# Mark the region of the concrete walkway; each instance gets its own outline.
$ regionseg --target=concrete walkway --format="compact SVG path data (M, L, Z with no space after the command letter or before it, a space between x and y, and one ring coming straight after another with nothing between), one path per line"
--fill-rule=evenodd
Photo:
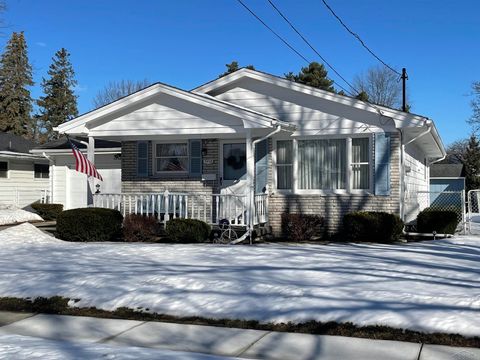
M135 347L214 355L225 357L285 360L295 359L299 360L362 359L374 360L378 359L403 360L442 360L446 359L467 360L480 360L480 349L458 348L391 341L329 336L319 336L304 334L274 332L182 324L67 316L0 312L0 337L4 335L20 335L78 344L80 343L101 344L120 347Z

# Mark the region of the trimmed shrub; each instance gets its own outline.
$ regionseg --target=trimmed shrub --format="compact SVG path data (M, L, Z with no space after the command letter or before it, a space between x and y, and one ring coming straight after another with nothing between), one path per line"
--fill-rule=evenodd
M343 218L343 236L347 241L358 242L371 242L388 243L398 241L402 233L404 225L403 221L396 215L384 212L353 212L346 214Z
M193 219L172 219L167 222L166 229L166 233L169 239L174 242L182 243L203 242L208 239L210 234L211 228L208 224L202 221Z
M40 216L46 221L55 220L59 214L63 211L63 204L50 204L38 203L34 203L30 205L38 214Z
M115 209L93 208L81 208L64 211L57 216L57 236L62 239L68 241L90 242L97 241L113 241L117 240L121 234L122 223L123 217L120 212Z
M421 233L431 233L434 231L439 234L454 234L459 222L458 218L458 214L456 210L440 210L433 208L425 208L417 217L417 231Z
M152 216L147 216L132 214L126 216L123 222L123 237L126 242L154 242L159 240L159 236L161 231L161 226L158 222L156 218Z
M306 241L310 241L316 236L322 236L322 228L324 224L324 218L320 216L316 215L305 214L283 213L281 217L281 221L282 231L286 238L296 242Z

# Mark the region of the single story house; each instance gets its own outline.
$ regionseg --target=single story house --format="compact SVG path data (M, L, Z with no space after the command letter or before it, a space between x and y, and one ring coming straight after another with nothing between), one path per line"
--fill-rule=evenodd
M57 139L36 147L29 151L35 156L40 156L47 161L49 166L50 180L48 186L51 197L51 202L63 204L64 209L87 207L89 199L92 199L92 193L87 185L87 177L85 174L75 171L75 160L69 143L66 137L62 137ZM95 152L95 163L104 180L103 182L96 180L94 184L94 192L121 193L121 144L118 142L98 139L96 143ZM80 137L71 140L82 152L86 152L88 139Z
M14 205L23 208L36 201L46 201L48 197L49 181L49 169L48 162L44 157L31 154L28 152L37 145L34 142L17 135L10 133L0 133L0 205Z
M233 223L251 228L259 224L268 225L276 235L281 233L281 214L285 212L324 215L330 233L337 230L345 213L358 210L386 211L397 214L406 220L413 219L418 211L415 196L417 191L428 191L430 187L429 170L431 164L445 157L445 149L433 121L425 117L375 105L352 98L318 89L255 70L242 69L188 91L160 82L58 126L57 132L71 136L88 138L88 157L95 162L95 151L100 140L121 142L121 193L108 195L104 193L94 196L95 205L119 208L123 213L135 212L155 214L162 221L175 217L195 217L214 224L221 218L228 218Z

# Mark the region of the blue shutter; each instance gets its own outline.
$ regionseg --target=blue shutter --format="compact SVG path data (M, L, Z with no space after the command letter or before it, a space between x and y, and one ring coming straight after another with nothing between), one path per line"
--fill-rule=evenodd
M267 189L268 179L268 140L264 140L256 144L255 151L255 193L265 193Z
M391 147L390 134L386 133L376 133L375 136L375 195L390 195L390 152Z
M148 142L146 141L138 141L137 144L137 151L136 155L137 161L137 176L144 177L144 176L148 176Z
M200 140L191 140L189 141L189 145L190 151L189 149L190 163L190 174L196 176L200 176L202 172L202 141Z

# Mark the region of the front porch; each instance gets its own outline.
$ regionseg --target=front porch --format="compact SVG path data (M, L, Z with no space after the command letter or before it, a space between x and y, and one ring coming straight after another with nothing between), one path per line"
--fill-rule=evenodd
M115 209L121 212L125 216L131 214L154 216L165 226L168 220L179 218L200 220L214 226L219 224L220 220L227 219L230 224L248 228L258 225L264 225L268 223L268 195L263 193L254 195L254 204L251 215L247 205L248 195L199 193L191 193L171 192L167 190L161 193L132 193L110 194L93 194L93 205L97 207Z

